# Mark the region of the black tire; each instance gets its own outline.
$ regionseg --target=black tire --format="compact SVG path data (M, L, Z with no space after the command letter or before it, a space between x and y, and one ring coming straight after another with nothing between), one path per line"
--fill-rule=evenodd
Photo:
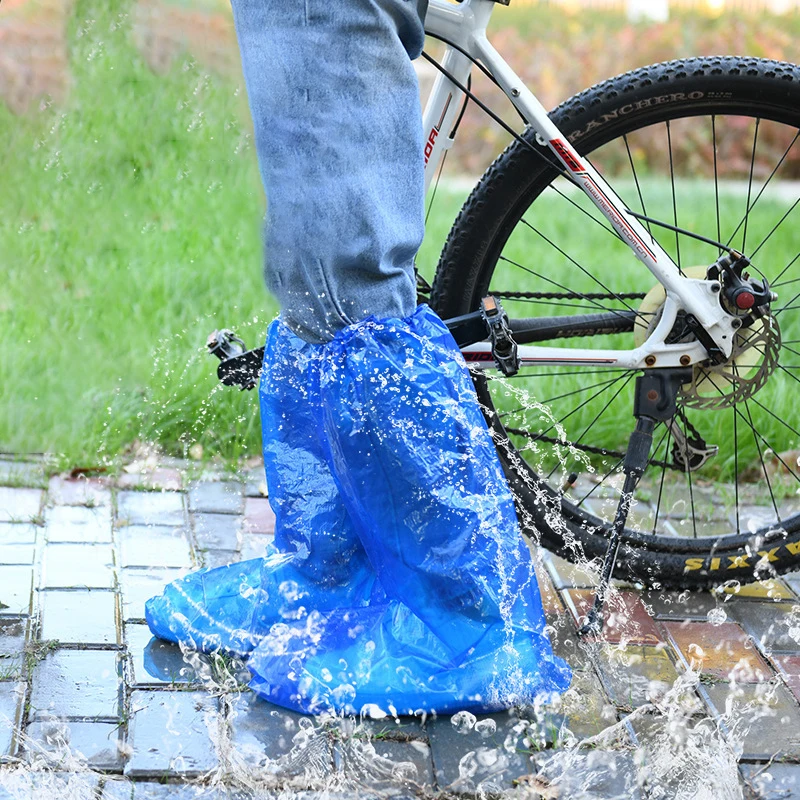
M740 383L711 380L724 406L718 409L692 409L695 396L682 398L684 435L696 429L721 449L697 473L673 469L669 429L658 427L649 470L659 499L648 504L654 527L627 528L614 577L652 585L697 588L782 573L800 565L800 466L783 463L800 442L787 394L800 397L800 346L800 324L794 305L800 305L800 258L784 269L785 252L800 253L800 238L790 229L800 218L794 182L800 175L800 67L753 58L715 57L683 60L650 66L610 79L564 102L549 115L560 129L612 182L626 183L629 207L723 242L732 231L747 255L756 250L754 269L773 281L780 272L777 304L783 341L779 356L753 365L742 356L732 369L768 375L765 387L742 399L729 393ZM582 313L562 303L591 310L633 308L647 316L643 302L620 293L645 294L656 283L620 242L589 221L583 199L570 193L554 170L526 146L514 141L491 165L462 208L441 254L430 302L443 319L473 311L488 292L500 296L510 317ZM474 381L511 487L517 497L522 527L550 550L569 559L600 558L606 551L609 526L604 507L602 520L591 495L580 497L571 489L562 495L563 480L582 459L584 470L576 485L588 486L588 469L609 469L599 486L618 482L615 465L633 427L631 385L615 381L588 404L580 402L567 418L602 411L609 390L618 415L602 426L596 419L581 436L570 432L553 437L512 424L521 383L503 381L479 374ZM720 256L717 249L654 227L651 232L684 264L710 265ZM603 300L586 300L587 290L570 297L579 268L569 251L577 245L590 251L588 266L610 288ZM684 502L691 503L691 535L682 535L677 520L661 507L674 481L687 490ZM539 372L530 384L535 393L547 385L587 385L590 372L553 368L553 379ZM520 297L521 288L500 285L503 280L518 280L512 265L521 266L527 293L556 292L567 297L547 298ZM583 339L553 345L633 347L618 336L614 341ZM752 247L782 215L787 210L781 231L759 248ZM554 388L551 406L559 420L570 407ZM659 174L662 155L669 171L664 178L643 178L642 167L651 175ZM698 532L700 491L710 499ZM601 250L588 241L595 230L609 241ZM714 520L731 508L729 528ZM523 139L544 154L530 129ZM693 181L695 170L704 172L710 183ZM762 350L744 343L752 361ZM713 162L714 209L710 209L711 172ZM524 251L525 263L506 254ZM763 500L769 513L751 509ZM743 206L747 222L736 228ZM576 224L565 222L567 212L575 216ZM545 475L551 464L562 469ZM561 187L562 195L545 189ZM514 392L512 404L503 395Z

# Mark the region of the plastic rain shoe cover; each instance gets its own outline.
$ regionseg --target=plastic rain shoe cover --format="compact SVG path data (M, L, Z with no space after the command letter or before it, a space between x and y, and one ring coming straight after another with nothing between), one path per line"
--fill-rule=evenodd
M303 712L333 711L356 712L371 706L390 713L473 711L494 711L568 688L570 669L552 655L530 554L520 535L513 503L462 357L447 329L430 309L423 305L408 320L365 320L342 331L327 345L307 345L276 321L268 334L261 400L265 463L276 523L276 549L265 559L197 573L168 586L163 596L148 602L148 621L155 634L203 649L221 648L250 655L251 688L273 702Z
M462 710L491 711L530 701L543 694L565 691L570 681L569 668L552 654L530 553L520 534L514 504L460 352L446 327L427 306L422 306L407 320L368 319L345 329L322 348L310 375L318 422L345 505L388 600L381 602L377 595L365 605L321 610L310 587L306 617L277 626L251 655L252 688L273 702L303 711L358 711L369 704L391 713ZM294 457L285 452L284 474L292 474ZM271 395L263 394L261 411L270 416Z
M277 319L268 329L262 378L262 424L265 462L270 501L276 516L274 546L268 547L265 557L193 573L168 585L162 594L146 602L146 619L151 631L158 637L206 652L218 650L242 656L249 654L275 624L305 616L309 607L319 611L386 600L350 520L327 462L308 395L309 373L321 346L305 343ZM265 399L264 385L269 387L269 399Z

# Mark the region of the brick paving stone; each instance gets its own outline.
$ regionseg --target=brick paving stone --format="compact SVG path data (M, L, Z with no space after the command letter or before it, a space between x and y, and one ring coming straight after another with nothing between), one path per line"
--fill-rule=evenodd
M24 661L23 652L26 645L29 629L29 618L0 617L0 681L15 680L21 677Z
M247 497L245 501L245 516L244 529L252 533L273 534L275 526L275 517L269 502L266 498L257 498Z
M248 768L260 768L266 766L282 775L301 775L308 771L319 777L333 770L333 753L330 738L322 733L309 735L310 726L315 726L314 721L310 718L268 703L250 692L244 692L233 700L229 717L231 729L232 745L237 755Z
M85 719L95 718L118 719L120 714L121 688L120 671L117 653L113 651L91 650L57 650L46 655L34 670L30 718L57 716Z
M0 759L6 756L14 755L16 736L19 728L22 709L25 693L25 684L13 682L0 682Z
M629 513L626 524L630 529L641 532L652 532L656 509L646 502L635 501ZM609 526L613 521L619 501L618 495L609 499L598 498L594 495L582 504L587 511L601 519Z
M0 522L0 546L5 545L35 544L37 539L38 526L30 524L25 524Z
M50 503L57 505L84 506L111 506L111 493L105 481L98 479L76 478L72 479L61 476L52 476L49 482L48 489L48 499Z
M661 633L636 592L630 591L621 591L611 596L607 602L605 613L605 623L599 640L611 644L618 644L624 641L629 644L656 645L663 641ZM569 589L564 594L568 607L578 625L590 609L594 599L594 589Z
M708 592L657 590L650 590L642 593L641 598L646 607L650 609L654 618L660 620L685 620L706 621L710 612L723 605L722 601L714 594Z
M203 692L134 690L131 694L131 719L129 726L128 743L134 748L124 774L134 777L161 776L167 773L184 776L204 773L217 765L217 757L209 729L220 724L216 699Z
M112 543L112 528L110 507L106 506L100 506L89 508L82 506L54 506L46 509L45 513L46 533L48 542L66 543L107 544Z
M175 492L148 492L120 491L117 496L117 518L131 525L180 526L186 524L183 493Z
M40 513L44 492L38 489L26 488L12 488L0 486L0 521L11 522L29 522L37 518Z
M426 719L421 716L417 717L404 716L400 717L387 717L380 719L359 719L358 726L358 731L370 740L405 741L414 740L427 742L428 738L425 728Z
M240 546L240 533L243 521L241 517L232 514L212 513L193 513L193 519L195 536L198 546L201 550L220 550L237 551Z
M566 588L589 588L595 586L598 580L597 573L582 566L576 565L550 553L542 553L543 561L548 572L552 578L555 587L560 590Z
M29 624L28 618L22 617L4 617L0 619L0 657L6 657L15 655L23 649L27 641Z
M239 551L221 550L208 550L206 551L201 551L204 566L210 568L215 568L221 566L226 566L230 564L239 562L241 559Z
M800 764L773 764L766 767L762 764L741 764L739 768L745 781L754 791L757 797L764 800L800 800Z
M190 488L188 497L190 510L197 512L204 512L234 514L239 515L243 513L244 505L243 487L241 483L230 481L220 481L218 482L204 482L192 485Z
M586 753L576 752L557 763L559 768L543 769L542 776L555 781L558 791L555 796L561 798L603 798L618 800L641 800L643 796L637 786L637 773L632 754L613 751L596 750Z
M36 548L35 544L6 544L0 543L0 564L7 565L25 565L30 566L34 565Z
M41 638L45 640L55 640L63 644L104 645L119 645L119 635L117 623L117 594L111 591L99 590L89 590L67 591L48 590L41 592L42 612Z
M45 465L40 462L0 459L0 484L8 484L14 486L42 487L46 483L45 474Z
M117 487L121 489L136 489L152 491L178 491L182 488L183 480L181 472L176 469L159 467L155 469L129 473L124 471L116 480Z
M586 653L577 634L573 616L563 608L562 613L555 615L551 613L546 613L547 627L547 632L550 639L554 654L565 661L574 670L584 670L588 662Z
M143 781L107 780L99 800L252 800L257 797L261 800L278 800L278 794L268 795L260 792L255 796L250 792L240 793L216 786L212 788L204 785L198 786L180 783L160 783L153 781ZM292 794L293 799L301 800L305 793ZM313 800L309 795L308 800ZM334 800L332 795L329 800Z
M604 648L598 652L599 668L610 697L617 705L629 708L635 708L650 702L650 693L654 688L662 693L672 687L678 674L664 647L629 646L624 650Z
M732 688L724 684L717 684L700 687L700 693L704 696L712 711L720 718L730 742L742 749L741 760L767 761L774 757L800 759L800 708L790 692L780 683L775 684L741 685Z
M424 741L401 742L390 740L366 740L359 738L338 740L334 745L334 762L336 771L380 793L390 789L394 792L405 790L416 794L420 787L433 788L435 781L430 745ZM480 756L486 760L483 749Z
M800 703L800 655L774 655L771 659L792 694Z
M531 768L531 756L524 741L528 728L527 722L505 713L478 716L476 723L474 715L465 716L467 711L450 716L443 715L427 722L425 728L429 738L432 761L438 788L459 792L480 790L484 792L499 791L510 788L513 780L529 773ZM473 725L465 725L463 719L474 721Z
M40 771L16 771L7 784L12 792L10 796L11 800L58 800L63 797L72 800L96 800L99 782L98 776L92 773L82 773L47 770Z
M123 567L158 567L191 568L193 564L191 548L184 529L175 527L131 525L118 530L117 537L120 544L121 559L119 564Z
M48 544L44 551L42 572L40 584L42 588L113 588L115 584L114 561L113 551L110 545L56 544Z
M33 581L33 571L30 567L22 566L0 566L0 616L16 616L29 614L31 610Z
M541 561L540 563L535 563L535 571L543 608L546 613L559 614L564 611L564 606L549 574Z
M255 558L264 558L267 548L273 541L272 535L253 534L244 532L242 536L242 544L239 553L239 560L249 560Z
M194 683L200 680L193 666L176 644L155 638L146 624L126 624L125 629L125 638L131 661L130 685L137 687L157 686ZM205 665L208 671L208 657L202 654L192 654L191 659Z
M722 589L723 595L738 599L752 599L778 601L788 601L795 600L795 595L783 580L773 579L762 581L756 581L750 584L727 586Z
M245 479L244 493L246 497L268 497L268 487L265 479L265 475L263 467L252 471L244 475Z
M737 621L758 643L763 652L800 652L800 606L787 603L761 602L752 601L732 604L728 610L731 618Z
M42 753L61 759L70 756L85 762L90 769L121 772L124 765L124 758L121 751L121 727L118 723L102 722L67 722L57 719L31 723L27 728L25 750L29 759L38 759Z
M154 568L125 568L120 571L120 581L122 601L123 620L145 619L145 602L152 597L160 594L166 585L184 576L189 571L185 569Z
M796 596L800 597L800 572L796 571L782 575L782 580L791 590Z
M757 652L750 638L737 624L728 622L717 625L699 622L666 622L664 625L675 647L685 664L694 669L698 669L704 674L720 680L734 680L740 683L758 683L769 679L772 673L766 663Z
M574 671L570 688L562 696L560 712L566 719L566 727L578 738L590 737L605 729L608 725L616 722L616 708L607 698L604 688L593 669L589 668L582 671Z

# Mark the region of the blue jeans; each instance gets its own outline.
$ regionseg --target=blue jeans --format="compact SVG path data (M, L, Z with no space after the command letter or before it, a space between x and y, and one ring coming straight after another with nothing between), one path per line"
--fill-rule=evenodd
M415 0L232 0L260 167L267 198L265 242L265 271L267 286L280 302L284 321L297 335L309 342L328 342L337 331L372 314L379 318L406 318L417 307L413 263L424 233L423 139L417 79L411 61L420 54L425 36Z

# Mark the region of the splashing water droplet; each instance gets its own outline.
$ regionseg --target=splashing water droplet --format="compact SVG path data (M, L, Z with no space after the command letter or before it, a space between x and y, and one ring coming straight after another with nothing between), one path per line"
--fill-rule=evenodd
M707 614L707 619L710 624L717 626L722 625L727 619L727 614L723 608L713 608Z
M491 719L484 719L476 723L474 727L475 731L479 733L483 739L491 736L495 733L497 728L495 720Z
M465 734L472 730L476 723L476 716L468 711L462 711L455 714L451 719L451 723L459 733Z

